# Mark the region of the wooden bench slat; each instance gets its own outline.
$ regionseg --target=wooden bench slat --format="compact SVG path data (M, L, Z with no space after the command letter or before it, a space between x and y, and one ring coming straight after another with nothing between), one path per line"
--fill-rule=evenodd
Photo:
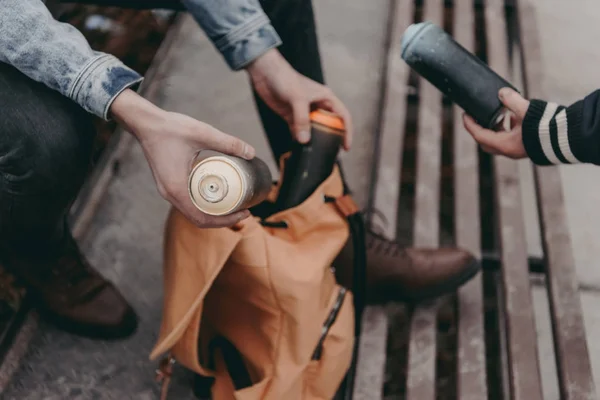
M442 132L442 95L436 88L424 79L420 77L419 82L420 99L418 121L415 202L414 233L414 245L418 247L437 247L439 243L439 224ZM434 400L436 392L436 335L437 305L435 301L432 305L422 305L415 308L412 318L409 345L407 383L407 400ZM444 0L425 0L424 5L424 20L430 21L441 26L443 22Z
M560 390L563 399L597 399L586 336L572 247L568 229L560 173L556 167L536 167L535 172L542 233L542 240L547 266L547 277L550 306L552 316L554 341ZM543 89L542 81L541 48L536 23L535 11L529 2L521 0L518 4L522 42L528 97L546 99L546 94Z
M442 97L440 91L424 79L419 77L419 97L420 95L416 157L417 161L416 171L415 205L414 228L414 246L430 246L437 247L439 243L439 211L441 167L442 123ZM425 6L424 19L439 25L443 25L443 0L425 0Z
M369 306L364 311L362 320L363 324L363 330L361 334L360 341L359 357L357 367L357 374L355 384L353 390L353 400L363 400L382 399L384 386L387 349L388 323L388 317L384 306Z
M494 157L495 195L499 227L499 237L504 288L505 311L508 351L510 398L517 400L539 400L543 399L538 353L538 349L527 260L527 251L519 179L518 166L515 161L502 157ZM485 4L485 17L487 36L489 65L501 76L509 77L507 37L503 0L488 0Z
M412 21L414 6L412 1L395 0L390 3L390 10L393 14L390 21L389 38L386 60L387 65L383 91L381 131L379 135L379 146L375 160L375 182L371 206L389 218L390 223L383 227L383 235L390 239L396 239L397 206L400 194L400 184L406 111L407 87L409 68L400 57L401 39L403 33ZM366 328L361 337L356 383L353 392L356 400L382 399L383 395L386 361L388 319L384 307L367 307L363 316L363 324Z
M407 400L435 400L436 396L436 324L438 303L435 301L430 304L424 304L415 309L411 321L411 328L410 333L407 374L406 397Z
M376 184L373 197L373 208L384 214L391 222L385 226L382 233L389 239L394 239L396 235L397 207L400 194L401 173L405 124L406 119L407 85L409 74L409 66L400 58L401 38L403 33L412 22L413 10L413 1L395 0L392 4L393 13L390 32L390 46L388 50L386 80L383 90L383 106L380 137L376 168Z
M458 398L464 400L480 400L488 397L486 373L486 358L485 347L483 291L482 275L480 274L458 290L458 327L457 390ZM477 145L466 131L462 122L462 111L459 107L453 106L454 127L455 225L456 244L477 256L481 256L479 189L478 152ZM455 0L453 14L454 21L453 37L469 51L474 52L475 17L472 0Z

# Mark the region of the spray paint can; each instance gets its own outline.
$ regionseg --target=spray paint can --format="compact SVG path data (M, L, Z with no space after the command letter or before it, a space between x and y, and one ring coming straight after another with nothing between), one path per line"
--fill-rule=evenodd
M276 210L282 210L294 207L302 203L316 190L319 185L331 175L336 162L339 151L344 141L345 133L345 126L343 120L335 114L319 109L310 113L311 127L311 140L305 144L294 142L290 155L285 164L280 191L276 203Z
M204 155L198 158L189 176L189 193L193 203L199 210L207 214L217 216L226 215L255 206L266 199L272 187L272 177L268 166L258 157L248 160L215 152L209 152L214 155Z
M403 35L401 54L402 58L411 68L428 81L471 116L481 125L489 129L495 128L502 120L506 111L498 96L498 91L504 87L516 88L491 69L477 57L463 47L438 26L430 22L422 22L408 27Z

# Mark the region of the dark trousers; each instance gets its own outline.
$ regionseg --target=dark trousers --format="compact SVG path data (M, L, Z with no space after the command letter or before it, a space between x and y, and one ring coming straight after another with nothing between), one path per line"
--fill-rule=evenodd
M78 193L89 170L94 141L96 133L91 116L69 99L39 83L33 81L10 66L0 63L0 244L0 252L10 250L26 255L34 249L39 252L51 249L64 235L65 220L70 206ZM283 41L279 51L297 71L314 80L324 83L311 0L261 0L263 7ZM287 124L255 95L258 111L274 155L277 158L291 147L291 137Z

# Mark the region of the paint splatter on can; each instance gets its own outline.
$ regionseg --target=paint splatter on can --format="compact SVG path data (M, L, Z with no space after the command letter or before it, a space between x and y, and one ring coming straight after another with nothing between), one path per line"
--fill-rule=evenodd
M401 57L412 69L443 93L446 97L455 103L485 128L496 129L503 120L507 111L498 97L498 93L501 88L508 87L518 91L513 85L494 71L485 63L457 42L440 27L428 21L408 26L402 38Z

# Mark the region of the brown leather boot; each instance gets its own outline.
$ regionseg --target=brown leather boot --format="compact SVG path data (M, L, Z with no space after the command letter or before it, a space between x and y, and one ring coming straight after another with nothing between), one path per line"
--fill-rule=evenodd
M44 260L36 259L25 260L21 257L8 254L3 261L4 267L18 279L27 289L34 305L44 317L61 329L75 334L92 338L107 339L120 339L131 335L137 329L137 317L134 311L115 287L89 265L72 236L68 232L57 255Z
M455 248L424 249L412 248L406 248L395 242L390 241L372 232L366 232L367 263L367 303L404 302L416 302L437 297L455 290L475 276L480 269L480 263L469 253L463 250ZM348 288L352 288L353 252L352 243L350 239L333 263L339 283Z

